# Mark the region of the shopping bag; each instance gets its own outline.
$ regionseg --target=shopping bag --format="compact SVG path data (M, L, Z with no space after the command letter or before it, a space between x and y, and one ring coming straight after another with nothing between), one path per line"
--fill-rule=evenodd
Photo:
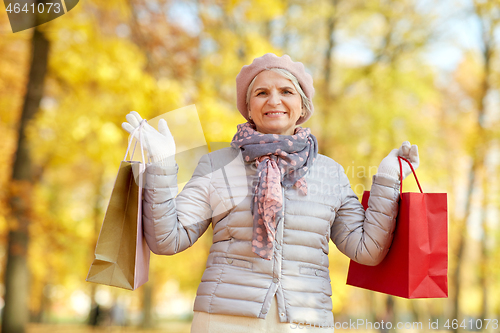
M400 171L402 176L401 158L409 163L421 193L402 193L402 179L401 180L399 211L393 241L388 254L378 266L370 266L362 265L351 260L346 284L409 299L420 298L448 298L448 286L447 282L448 260L447 211L447 193L423 193L415 173L409 161L399 156ZM370 191L365 191L362 200L363 207L367 210Z
M144 122L136 128L139 132L142 156L142 162L125 160L131 145L132 140L130 140L125 157L121 162L95 249L95 257L89 271L86 281L123 288L130 290L135 290L143 284L148 281L150 250L144 238L142 224L142 199L143 177L145 166L142 137L140 133Z

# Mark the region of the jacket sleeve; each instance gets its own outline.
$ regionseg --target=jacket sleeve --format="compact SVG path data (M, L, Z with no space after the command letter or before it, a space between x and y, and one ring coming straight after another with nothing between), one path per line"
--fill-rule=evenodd
M353 260L361 264L373 266L378 265L385 257L391 245L398 212L399 188L399 181L390 177L379 175L374 175L367 210L365 211L351 187L349 181L342 168L340 166L339 175L341 189L340 194L341 202L331 229L331 238L339 250Z
M152 252L156 254L171 255L182 251L193 245L207 229L211 222L212 212L210 201L211 162L208 155L204 155L200 160L191 178L176 198L178 190L177 183L177 165L173 167L166 167L150 163L146 169L146 176L143 197L143 225L146 241Z

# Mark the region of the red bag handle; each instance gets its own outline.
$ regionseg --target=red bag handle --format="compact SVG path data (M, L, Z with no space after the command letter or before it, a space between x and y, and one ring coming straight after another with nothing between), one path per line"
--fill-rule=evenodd
M419 188L421 193L423 193L419 182L413 167L411 163L406 159L400 156L398 156L398 160L400 168L400 196L402 193L403 175L402 169L402 165L401 160L402 160L406 161L409 165L411 169Z

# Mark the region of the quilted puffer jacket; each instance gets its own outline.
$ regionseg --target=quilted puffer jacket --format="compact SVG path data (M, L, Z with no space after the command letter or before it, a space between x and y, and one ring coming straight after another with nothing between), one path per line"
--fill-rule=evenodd
M253 253L251 245L253 226L250 203L257 176L254 163L244 162L239 149L225 148L202 156L191 179L177 196L177 167L167 167L151 164L147 166L143 205L143 221L146 240L151 250L157 254L172 255L191 247L212 223L213 230L213 242L195 301L194 310L209 313L264 318L270 307L272 298L276 295L281 322L299 322L314 325L333 326L332 302L330 297L332 293L328 268L329 238L348 257L362 264L376 265L384 258L391 244L398 207L399 184L397 180L379 175L374 176L368 209L366 213L352 190L342 167L330 158L320 154L306 175L308 192L305 196L294 187L283 188L284 218L278 221L274 247L274 257L268 261Z

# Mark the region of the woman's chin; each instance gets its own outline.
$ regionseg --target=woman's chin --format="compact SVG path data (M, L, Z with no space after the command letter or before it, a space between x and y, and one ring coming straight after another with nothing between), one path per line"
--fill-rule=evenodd
M287 122L286 124L274 123L268 123L261 127L261 128L260 132L268 134L273 134L286 135L285 133L292 131L293 131L293 126L290 126Z

